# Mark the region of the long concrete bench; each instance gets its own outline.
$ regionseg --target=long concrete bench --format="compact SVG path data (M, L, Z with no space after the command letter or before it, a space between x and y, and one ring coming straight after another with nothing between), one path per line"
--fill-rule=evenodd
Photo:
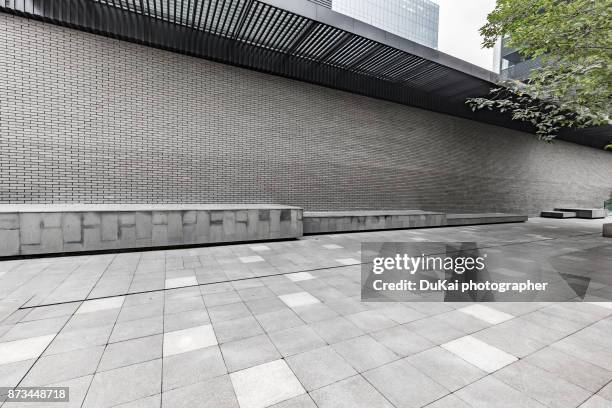
M486 224L507 223L524 222L528 220L528 215L517 214L495 213L477 213L475 214L447 214L446 218L448 226L475 225Z
M544 218L552 218L561 219L572 218L576 218L577 216L576 212L570 211L542 211L540 215Z
M198 205L176 204L157 205L147 204L113 205L0 205L0 256L71 252L196 244L293 238L302 237L302 208L278 205Z
M592 219L607 218L607 210L603 208L569 208L565 207L563 208L555 208L554 211L569 212L575 212L577 217L577 218Z
M376 230L407 228L430 227L441 226L446 225L446 214L439 212L429 212L417 210L352 210L348 211L305 211L303 217L304 234Z

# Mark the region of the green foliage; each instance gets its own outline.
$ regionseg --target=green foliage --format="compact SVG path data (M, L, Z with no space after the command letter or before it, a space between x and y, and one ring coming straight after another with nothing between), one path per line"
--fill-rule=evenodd
M609 0L498 0L495 10L489 14L487 24L480 29L484 47L493 47L500 37L507 37L508 46L517 50L526 59L540 58L542 64L541 68L533 70L525 83L514 81L504 81L485 98L472 98L466 102L474 109L488 109L511 113L513 119L532 123L536 127L539 137L550 142L562 127L575 128L609 124L612 110L612 32L610 28L612 4Z
M604 149L605 150L611 150L612 152L612 141L611 143L605 146Z

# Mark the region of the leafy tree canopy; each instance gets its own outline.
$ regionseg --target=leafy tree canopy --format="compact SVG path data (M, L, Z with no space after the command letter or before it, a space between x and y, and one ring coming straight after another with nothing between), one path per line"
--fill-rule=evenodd
M532 71L528 80L523 82L508 80L504 81L485 98L471 98L467 102L473 110L480 109L498 110L511 113L513 119L533 123L541 140L551 141L562 127L579 128L590 126L609 124L612 110L612 32L610 28L612 5L611 0L497 0L496 8L488 16L488 22L480 29L484 47L493 47L500 37L506 38L507 46L516 49L524 59L538 58L541 62L541 67Z

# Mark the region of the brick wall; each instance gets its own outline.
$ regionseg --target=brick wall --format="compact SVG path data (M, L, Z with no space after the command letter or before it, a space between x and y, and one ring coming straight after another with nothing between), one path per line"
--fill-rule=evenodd
M523 133L202 60L0 13L0 203L176 203L279 203L312 209L399 208L475 212L480 211L526 211L533 213L559 205L600 206L612 191L612 156L605 152L563 142L547 145Z

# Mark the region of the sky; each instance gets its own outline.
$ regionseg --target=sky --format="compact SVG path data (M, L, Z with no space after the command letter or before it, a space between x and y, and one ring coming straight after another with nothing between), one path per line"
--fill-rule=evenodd
M493 64L493 49L481 49L482 41L478 29L485 24L487 14L495 8L495 0L431 0L440 5L438 50L490 70L498 72L498 66Z

